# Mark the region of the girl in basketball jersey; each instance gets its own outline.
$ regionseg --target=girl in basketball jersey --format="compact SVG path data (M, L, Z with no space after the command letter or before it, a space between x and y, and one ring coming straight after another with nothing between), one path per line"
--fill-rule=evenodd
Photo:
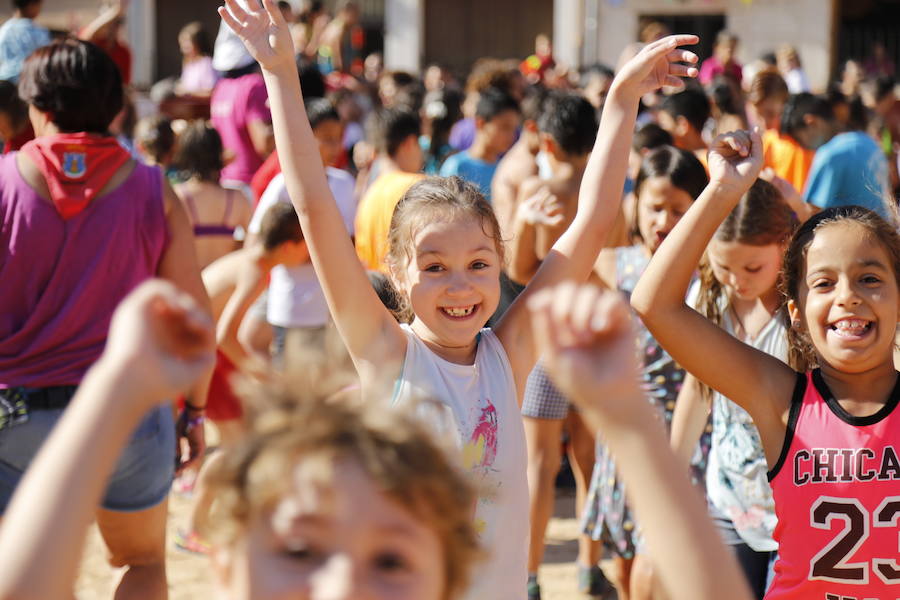
M688 307L683 300L694 269L716 229L755 180L762 163L762 144L757 133L738 132L718 137L709 154L711 183L657 251L632 296L632 304L647 326L674 358L702 381L747 410L757 426L768 465L778 523L773 534L780 550L767 600L797 599L834 600L863 599L894 600L900 593L898 530L900 523L900 411L894 410L900 397L893 361L894 337L900 312L900 238L894 228L871 211L853 206L828 209L808 220L795 234L784 256L783 284L790 323L789 365L735 338Z

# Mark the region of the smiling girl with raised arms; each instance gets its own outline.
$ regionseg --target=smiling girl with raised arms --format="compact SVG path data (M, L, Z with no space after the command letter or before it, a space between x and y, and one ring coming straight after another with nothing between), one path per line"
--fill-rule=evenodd
M340 215L327 187L323 169L303 107L289 30L272 0L263 0L263 9L245 10L232 0L218 12L262 66L272 110L276 141L288 188L333 317L365 385L386 380L395 386L394 403L407 405L415 395L437 398L436 411L424 406L421 414L435 429L453 432L461 446L463 458L482 490L474 519L489 555L474 576L468 597L518 600L525 597L528 500L523 429L519 414L522 388L538 357L524 301L536 291L566 280L586 279L617 214L626 171L629 141L641 95L664 85L681 86L681 76L696 76L696 69L680 63L697 61L695 55L676 47L697 42L696 36L673 36L649 45L622 69L610 92L596 145L585 173L575 220L554 246L524 293L492 331L483 327L499 303L499 281L504 249L494 212L476 188L457 178L430 178L412 186L399 203L392 218L388 258L393 281L414 316L411 325L401 327L375 296L343 227Z
M897 563L900 465L894 450L900 443L900 411L895 410L900 396L893 361L894 337L900 313L900 239L895 228L867 209L849 206L823 211L802 225L791 241L784 256L783 283L791 323L788 334L790 366L736 338L691 309L684 302L686 288L706 246L719 226L756 178L762 164L762 144L758 135L739 132L718 137L710 153L711 183L655 254L632 296L632 304L657 339L690 372L747 411L757 426L768 466L778 522L773 534L780 550L767 600L794 598L895 598L900 577Z

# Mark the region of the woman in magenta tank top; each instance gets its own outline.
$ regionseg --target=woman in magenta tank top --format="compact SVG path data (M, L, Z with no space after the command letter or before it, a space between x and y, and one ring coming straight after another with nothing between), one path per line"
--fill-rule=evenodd
M895 227L864 207L848 206L824 210L799 227L784 257L783 283L790 326L788 334L790 366L739 341L686 306L683 297L694 270L714 232L756 178L762 163L762 147L759 135L740 132L718 137L708 157L712 182L661 245L634 292L631 301L649 329L677 361L703 381L744 408L751 415L759 431L769 468L778 523L774 536L780 548L767 600L893 600L900 597L900 410L900 386L893 362L894 338L900 316L900 238Z
M20 83L20 94L27 103L37 138L18 151L0 157L0 278L5 293L0 294L0 511L4 509L24 470L68 403L86 371L102 352L113 310L128 292L148 277L167 278L208 306L193 251L191 230L183 209L158 168L137 164L108 132L108 125L123 106L122 83L116 66L96 45L68 39L39 49L26 61ZM115 566L129 566L120 584L121 592L138 586L152 597L166 596L164 554L166 499L175 464L176 433L171 410L164 408L149 413L132 437L96 514ZM203 451L202 427L183 426L179 435L187 437L194 455ZM199 412L183 423L197 423L203 415ZM196 408L206 403L198 389Z

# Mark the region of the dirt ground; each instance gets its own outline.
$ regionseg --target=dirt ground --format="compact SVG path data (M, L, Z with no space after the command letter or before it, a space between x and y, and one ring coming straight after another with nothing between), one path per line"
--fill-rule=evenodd
M574 563L577 551L576 537L577 525L574 515L574 498L570 492L562 491L557 495L555 514L548 529L546 558L540 573L543 600L580 600L586 597L576 592L576 567ZM169 545L167 553L170 600L189 600L214 597L214 588L211 582L212 575L207 558L191 555L177 550L171 540L176 528L184 522L190 502L174 493L170 497L170 514L168 523ZM105 559L105 548L94 525L90 531L79 579L76 588L76 597L80 600L98 600L112 598L115 583L118 579L118 573L109 566Z

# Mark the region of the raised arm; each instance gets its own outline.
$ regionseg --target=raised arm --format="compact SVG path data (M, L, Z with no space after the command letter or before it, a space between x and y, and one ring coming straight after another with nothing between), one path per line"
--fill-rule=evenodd
M113 316L107 347L98 362L88 371L73 400L27 470L10 503L0 528L0 549L6 557L0 576L0 598L17 600L71 598L86 534L118 457L137 424L151 408L182 392L214 364L214 339L211 318L188 295L167 282L156 280L143 283L124 300Z
M757 133L736 132L717 137L709 153L710 183L658 249L630 297L632 305L652 334L677 362L700 380L735 402L749 412L760 432L766 454L771 465L776 460L783 443L787 412L795 382L795 373L782 362L741 342L686 305L685 296L700 259L715 231L755 180L762 164L762 143Z
M120 19L125 16L127 5L127 0L116 0L98 14L98 16L85 27L79 34L80 39L94 43L105 36L108 29L116 20Z
M686 469L680 466L667 445L662 425L638 387L638 374L630 316L626 305L615 292L601 292L595 286L564 284L534 296L529 304L533 312L534 335L554 381L578 407L590 426L600 432L607 447L613 454L627 489L628 498L641 525L651 559L672 600L749 600L751 596L731 552L726 550L708 517L705 505L689 481Z
M369 370L362 367L394 361L399 365L405 353L406 341L401 329L374 292L347 235L343 220L330 191L317 146L304 107L289 29L273 0L263 0L263 9L245 10L234 0L226 0L226 7L219 7L219 13L228 26L239 36L251 54L261 64L269 97L276 143L288 191L299 218L315 270L323 289L332 315L351 356L365 379Z
M622 197L628 163L629 149L641 96L662 86L683 87L682 77L695 77L698 69L681 63L696 63L697 57L692 52L677 49L681 45L698 43L698 37L691 35L678 35L667 37L646 46L624 66L614 80L605 104L595 144L583 177L579 194L577 213L571 225L555 243L525 291L506 313L496 329L510 359L519 388L523 388L524 381L537 359L529 322L530 316L524 304L530 295L566 280L585 281L589 275L600 251L615 223Z

